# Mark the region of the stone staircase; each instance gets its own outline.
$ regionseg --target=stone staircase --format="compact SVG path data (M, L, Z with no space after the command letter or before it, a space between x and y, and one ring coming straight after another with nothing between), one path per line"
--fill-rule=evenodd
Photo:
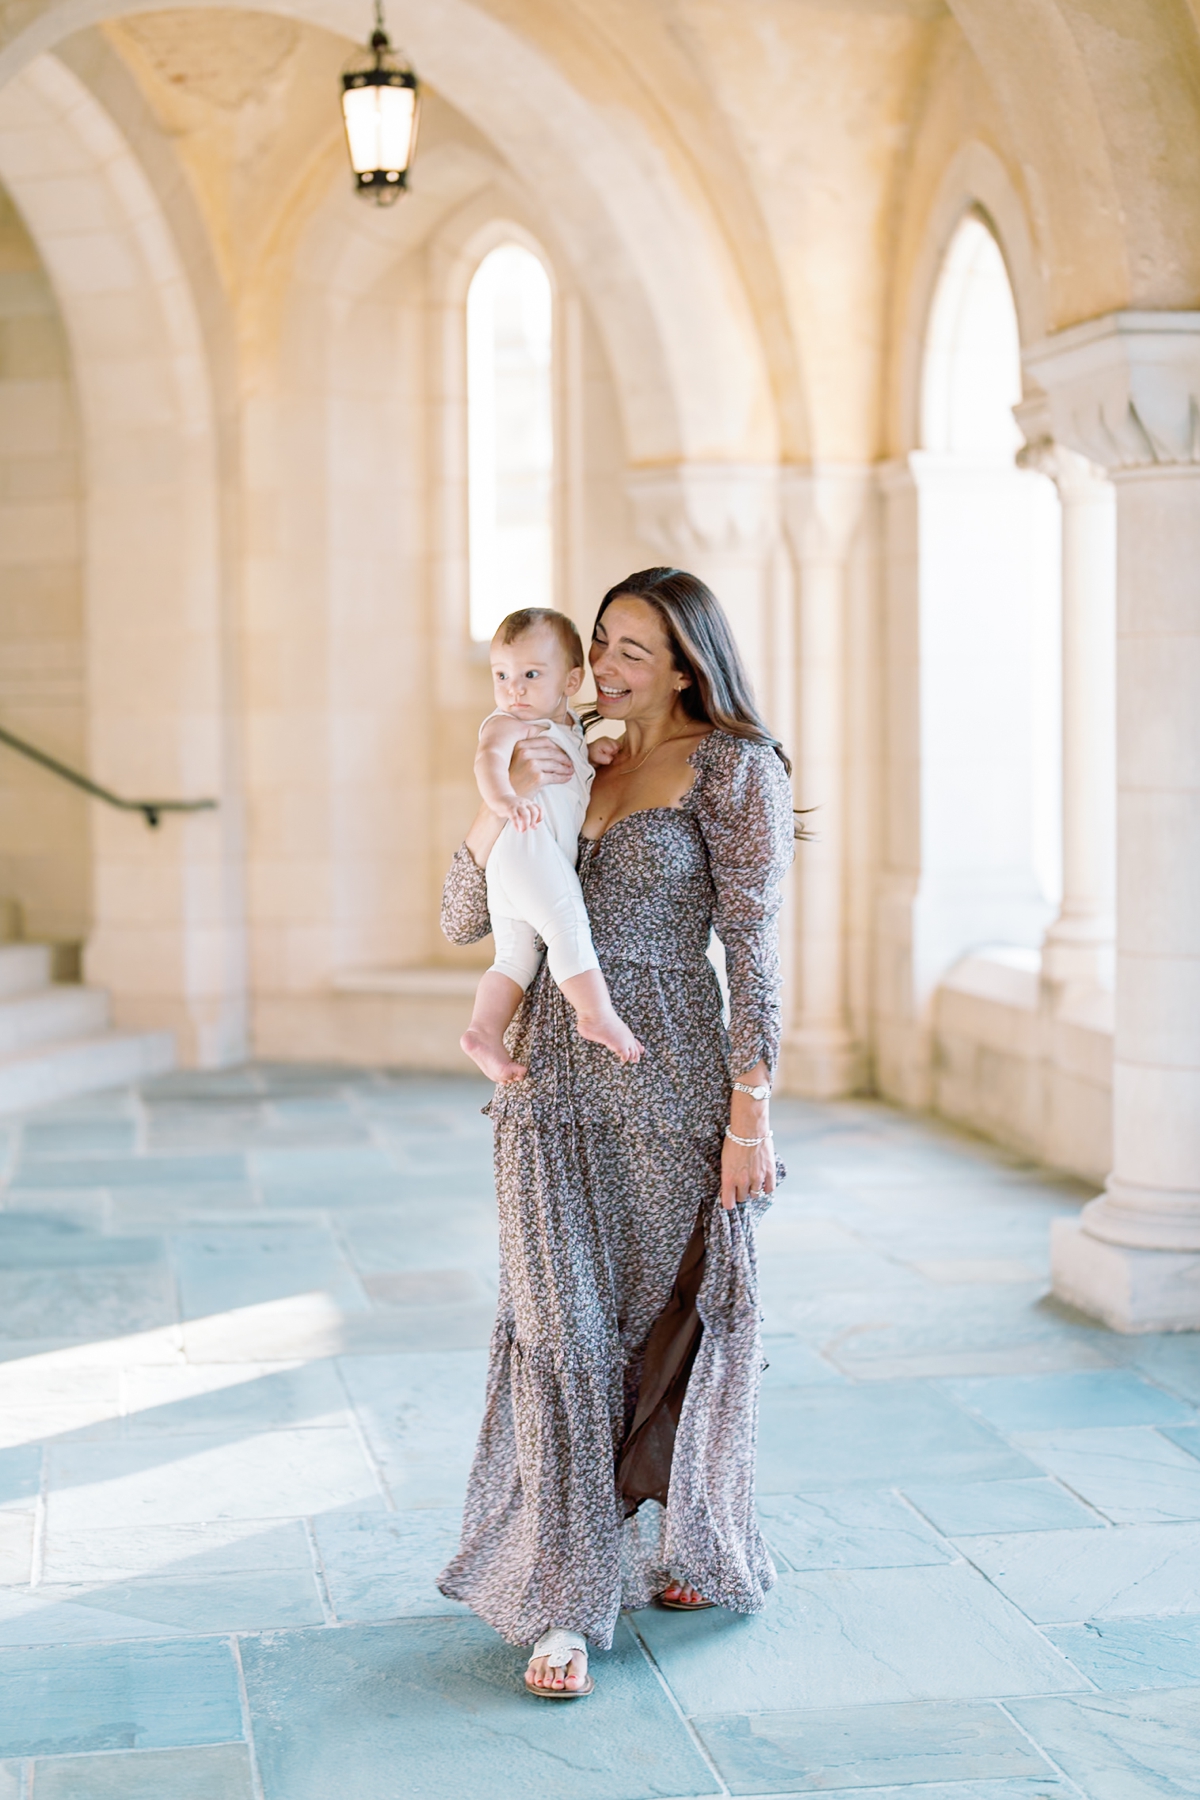
M0 944L0 1116L80 1093L133 1082L175 1066L174 1042L169 1032L130 1032L111 1029L109 997L104 990L51 982L51 946L26 943Z

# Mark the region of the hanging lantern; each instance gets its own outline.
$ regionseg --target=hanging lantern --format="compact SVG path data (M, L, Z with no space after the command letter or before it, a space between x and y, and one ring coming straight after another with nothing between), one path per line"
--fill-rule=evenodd
M357 53L342 75L342 106L349 154L358 192L379 205L391 205L406 187L417 131L420 87L416 75L394 52L383 24L382 0L375 0L375 28L366 49Z

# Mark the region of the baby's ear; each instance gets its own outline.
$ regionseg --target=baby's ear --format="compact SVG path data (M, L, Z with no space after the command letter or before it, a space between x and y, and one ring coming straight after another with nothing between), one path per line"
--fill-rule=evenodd
M565 685L565 694L571 696L578 692L584 678L584 670L580 667L575 667L569 671Z

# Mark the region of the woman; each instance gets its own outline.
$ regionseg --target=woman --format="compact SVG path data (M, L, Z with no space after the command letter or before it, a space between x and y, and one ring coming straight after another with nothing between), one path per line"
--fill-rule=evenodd
M792 857L793 817L786 757L757 714L728 625L715 597L696 577L667 568L635 574L604 596L590 652L600 718L624 722L618 756L595 776L577 864L597 952L617 1009L647 1050L630 1066L576 1034L572 1012L543 966L519 1010L509 1042L528 1077L498 1088L489 1108L494 1125L502 1275L484 1418L467 1495L461 1549L438 1582L515 1644L534 1645L525 1685L540 1697L569 1698L592 1692L586 1640L608 1649L621 1604L759 1610L775 1575L754 1518L753 1475L760 1357L752 1221L776 1183L767 1105L779 1039L778 907L780 883ZM443 895L443 930L455 943L474 942L488 931L483 866L502 822L484 811L456 856ZM530 792L558 769L553 745L535 744L512 778ZM706 954L712 928L726 949L731 1018L726 1034L718 982Z

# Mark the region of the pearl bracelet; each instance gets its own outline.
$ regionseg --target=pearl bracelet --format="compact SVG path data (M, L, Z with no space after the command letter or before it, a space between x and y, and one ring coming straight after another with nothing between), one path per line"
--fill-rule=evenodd
M773 1139L773 1132L768 1132L761 1137L746 1138L738 1136L727 1125L724 1135L732 1141L743 1147L756 1147Z

